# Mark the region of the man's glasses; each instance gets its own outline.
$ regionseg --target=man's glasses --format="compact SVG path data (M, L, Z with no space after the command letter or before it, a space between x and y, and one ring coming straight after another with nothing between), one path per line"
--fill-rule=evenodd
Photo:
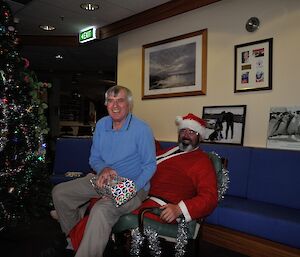
M197 135L198 137L199 133L189 129L182 129L179 131L181 135L182 134L195 135Z

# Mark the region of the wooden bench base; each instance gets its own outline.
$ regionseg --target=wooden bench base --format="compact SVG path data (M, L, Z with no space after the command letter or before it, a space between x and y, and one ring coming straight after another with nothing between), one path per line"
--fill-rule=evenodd
M203 224L202 231L202 239L208 242L246 255L252 257L290 257L300 257L300 249L294 248L281 244L268 240L249 235L229 229L214 225L207 224Z

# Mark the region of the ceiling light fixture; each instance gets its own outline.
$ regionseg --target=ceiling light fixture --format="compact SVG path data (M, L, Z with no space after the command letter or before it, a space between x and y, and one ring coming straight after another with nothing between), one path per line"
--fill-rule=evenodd
M63 55L59 54L58 53L55 57L55 59L60 60L64 59L63 58Z
M98 4L88 3L83 3L79 5L81 6L80 7L85 10L90 11L94 11L98 9L99 9L99 5Z
M45 31L52 31L56 29L54 26L48 25L39 25L39 28Z

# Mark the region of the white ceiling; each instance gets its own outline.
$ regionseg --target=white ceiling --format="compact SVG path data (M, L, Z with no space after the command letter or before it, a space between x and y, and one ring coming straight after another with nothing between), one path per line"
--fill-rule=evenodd
M16 1L6 0L12 10L16 23L16 28L19 35L50 36L77 36L80 30L89 26L101 27L123 19L167 2L168 0L90 0L101 7L93 12L84 10L80 8L80 4L89 1L81 0L18 0ZM29 60L31 65L31 69L39 73L52 72L66 72L95 74L104 80L115 80L116 63L117 53L117 37L113 37L107 39L95 42L84 44L77 47L24 45L21 49L21 54ZM53 31L44 31L39 28L39 25L51 25L57 28ZM63 60L55 60L57 54L63 55Z
M170 0L91 0L89 1L83 0L20 0L14 1L8 0L6 2L10 5L15 17L19 20L18 30L21 35L76 35L82 29L89 26L101 27L123 19L149 9L167 2ZM80 3L90 2L100 5L99 9L93 12L84 10L80 8ZM57 29L51 32L46 32L39 29L39 25L43 25L45 24L55 26ZM29 2L26 4L22 4L22 2Z
M56 41L51 40L51 46L44 44L37 44L22 43L20 49L21 55L29 60L31 69L37 73L40 79L44 79L43 76L50 78L67 76L69 81L72 76L72 81L71 85L79 84L86 89L87 85L98 84L110 84L116 80L118 39L116 35L120 32L104 37L105 39L90 42L77 46L62 46L61 36L70 36L74 39L82 29L90 26L94 26L98 28L107 28L111 24L156 7L155 12L147 13L144 20L140 15L138 24L149 24L158 18L153 13L160 14L169 17L178 14L177 10L183 11L188 11L220 0L14 0L3 0L10 5L16 24L17 35L24 36L23 38L44 38L49 36ZM100 5L99 9L93 12L84 10L80 8L80 3L91 2ZM57 28L53 31L44 31L39 28L39 25L51 25ZM54 59L57 54L64 56L62 60ZM64 86L69 83L64 80L61 84ZM163 4L166 8L158 8ZM123 25L121 25L122 29L128 29ZM59 36L59 40L54 36ZM150 16L150 20L146 18Z

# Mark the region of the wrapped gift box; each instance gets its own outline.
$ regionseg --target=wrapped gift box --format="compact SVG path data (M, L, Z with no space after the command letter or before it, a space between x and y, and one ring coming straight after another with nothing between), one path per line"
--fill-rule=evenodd
M128 201L136 195L136 187L135 183L131 180L127 178L116 176L108 183L103 186L103 188L98 187L96 183L98 177L95 176L90 180L93 186L99 195L104 196L106 196L113 200L114 203L117 208Z

